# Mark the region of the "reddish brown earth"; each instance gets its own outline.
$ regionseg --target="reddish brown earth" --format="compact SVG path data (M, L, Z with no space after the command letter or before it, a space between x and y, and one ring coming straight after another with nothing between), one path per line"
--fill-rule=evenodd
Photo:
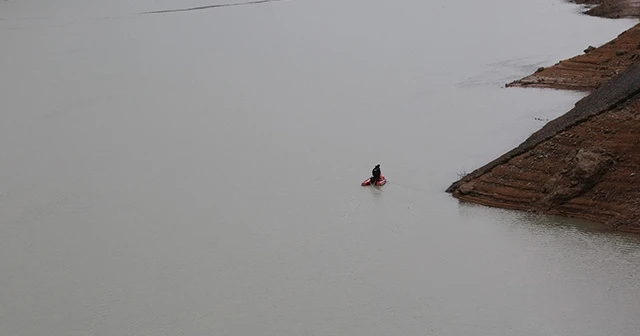
M548 68L542 68L534 74L508 84L507 87L528 87L549 88L584 91L592 91L606 82L640 58L640 23L621 34L611 41L597 48L587 47L584 54L562 61Z
M611 18L634 17L640 16L640 0L574 0L570 1L578 4L593 5L594 7L589 9L585 13L590 15Z
M572 110L550 122L517 147L452 184L447 191L460 200L497 207L576 217L607 224L612 229L640 233L640 61L640 24L602 46L542 70L508 86L543 87L594 92L578 102ZM640 5L639 1L580 1L601 4L590 10L590 14L610 17L635 16Z
M607 111L556 135L470 181L461 183L453 191L453 195L462 200L492 206L576 217L608 224L612 227L620 229L638 228L640 233L640 153L640 139L637 134L640 129L640 100L636 99L623 107Z

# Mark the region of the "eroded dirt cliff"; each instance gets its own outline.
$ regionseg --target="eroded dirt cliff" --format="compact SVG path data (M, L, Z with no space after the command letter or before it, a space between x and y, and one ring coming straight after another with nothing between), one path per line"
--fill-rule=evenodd
M640 0L570 0L574 3L593 6L584 12L590 15L609 18L636 17L640 16Z
M578 102L572 110L547 124L517 147L451 185L447 191L460 200L498 207L555 214L586 219L607 224L612 228L640 233L640 130L640 32L640 25L622 34L614 40L598 48L588 50L585 55L575 57L512 84L511 86L529 86L591 91L592 93Z
M583 91L592 91L610 79L640 58L640 24L624 32L616 38L601 46L585 46L584 54L559 62L552 66L539 68L534 74L507 84L507 87L526 87L549 88ZM631 17L640 18L640 0L571 0L570 2L589 6L585 13L590 15L610 18Z
M640 232L640 148L638 133L640 129L640 96L635 95L622 106L613 108L557 133L527 150L489 169L475 177L454 185L450 191L461 200L492 206L577 217L607 224L614 228Z
M640 23L607 43L597 48L589 46L584 50L584 54L562 61L548 68L541 68L534 74L508 84L507 87L528 87L549 88L584 91L591 91L599 87L635 62L640 58Z

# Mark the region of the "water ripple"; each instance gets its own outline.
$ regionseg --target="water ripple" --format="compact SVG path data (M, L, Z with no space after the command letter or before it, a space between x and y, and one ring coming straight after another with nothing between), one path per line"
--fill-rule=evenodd
M250 5L267 3L272 2L277 2L285 0L255 0L255 1L235 3L225 4L219 4L203 6L186 8L161 10L145 12L139 14L159 14L166 13L179 12L199 10L216 8L225 7L237 6Z

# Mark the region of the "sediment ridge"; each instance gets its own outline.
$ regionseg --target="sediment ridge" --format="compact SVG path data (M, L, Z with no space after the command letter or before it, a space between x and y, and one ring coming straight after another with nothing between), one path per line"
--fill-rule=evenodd
M640 0L570 0L574 3L583 5L587 5L591 7L584 13L589 15L610 18L639 17L640 15Z
M640 61L640 25L636 25L601 47L587 49L584 54L562 62L508 85L526 87L542 87L593 92L576 103L575 107L561 117L551 121L517 147L452 184L447 191L460 200L497 207L576 217L607 224L611 229L640 233L640 188L640 145ZM588 1L610 9L615 1ZM637 2L617 1L628 6Z
M525 87L548 88L591 92L614 77L635 62L640 59L640 23L621 34L611 41L599 47L587 46L583 54L569 59L563 60L548 68L540 68L533 74L505 85L509 87Z

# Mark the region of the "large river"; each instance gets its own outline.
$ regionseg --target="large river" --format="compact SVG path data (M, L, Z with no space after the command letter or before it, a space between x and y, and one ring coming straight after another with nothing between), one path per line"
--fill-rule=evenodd
M549 120L569 110L582 95L554 90L505 89L503 84L611 39L635 23L629 20L606 20L580 15L580 7L558 0L427 1L423 0L294 0L158 14L138 14L142 12L223 4L218 0L7 0L0 4L0 336L162 335L351 336L394 335L637 336L640 328L640 238L608 233L589 223L462 204L443 191L452 181L514 147ZM359 187L378 161L390 182L382 188Z

